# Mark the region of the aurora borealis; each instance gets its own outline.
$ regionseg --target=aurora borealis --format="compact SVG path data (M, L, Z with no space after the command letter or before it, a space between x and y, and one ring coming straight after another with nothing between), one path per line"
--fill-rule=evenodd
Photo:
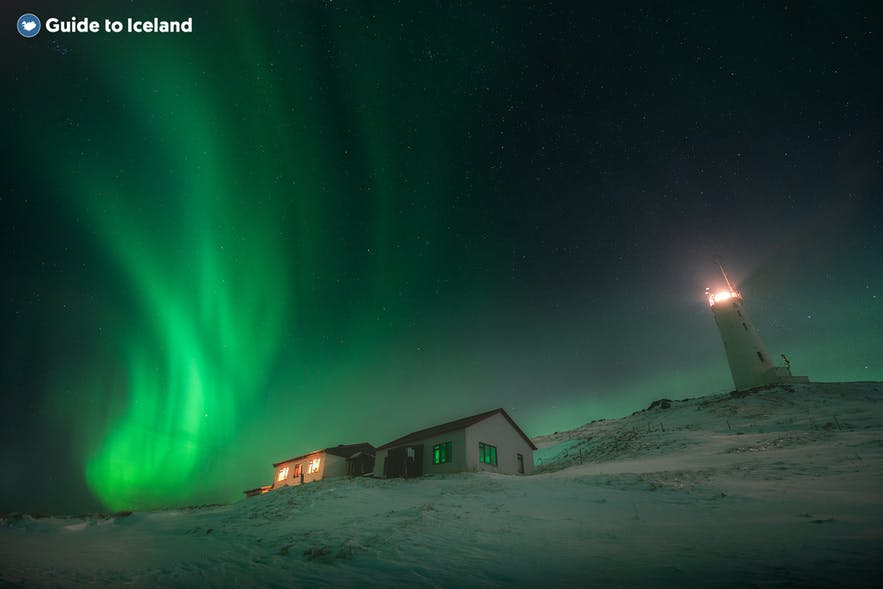
M867 5L734 9L681 3L653 8L555 2L316 2L264 6L97 2L62 8L36 2L27 9L40 16L110 18L193 18L194 33L173 35L48 34L24 40L11 27L21 10L3 6L6 95L0 216L3 232L2 490L0 510L115 510L235 499L246 488L269 482L272 462L322 446L367 441L376 444L435 423L502 406L533 436L635 411L660 397L681 398L725 390L731 385L722 346L701 293L719 282L711 258L723 256L771 353L787 352L795 372L817 380L883 380L883 102L880 15Z

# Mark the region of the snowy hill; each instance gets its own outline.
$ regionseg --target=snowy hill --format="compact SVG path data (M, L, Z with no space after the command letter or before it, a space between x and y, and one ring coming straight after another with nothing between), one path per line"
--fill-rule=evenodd
M0 586L200 586L469 587L495 586L578 587L688 587L871 586L883 581L883 392L883 383L815 383L678 401L663 401L623 419L596 421L577 429L536 438L538 475L514 478L483 473L428 477L417 480L344 479L291 487L229 505L103 516L35 518L10 514L0 519Z

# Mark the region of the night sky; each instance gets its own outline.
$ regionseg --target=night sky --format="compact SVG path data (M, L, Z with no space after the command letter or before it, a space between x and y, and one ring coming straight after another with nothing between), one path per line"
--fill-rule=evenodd
M788 353L794 372L818 381L883 380L883 11L878 3L653 3L653 8L611 2L300 2L126 2L4 3L2 154L2 300L0 304L0 511L79 512L228 501L272 479L272 462L328 445L368 441L377 445L416 429L502 406L533 436L641 410L654 399L698 396L732 389L724 351L703 291L723 284L712 258L721 256L771 354ZM33 39L20 38L13 25L24 11L47 17L194 19L192 34L40 34Z

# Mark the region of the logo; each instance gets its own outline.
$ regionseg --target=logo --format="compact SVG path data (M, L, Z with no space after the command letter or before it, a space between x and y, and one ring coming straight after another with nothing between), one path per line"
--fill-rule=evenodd
M31 38L37 35L41 28L41 23L39 18L35 14L27 13L18 18L17 28L18 32L24 37Z

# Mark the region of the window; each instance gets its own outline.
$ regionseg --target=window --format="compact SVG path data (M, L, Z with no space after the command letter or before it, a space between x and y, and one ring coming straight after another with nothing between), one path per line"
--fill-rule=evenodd
M480 462L497 466L497 448L494 446L481 443L479 445L479 452Z
M520 474L524 474L524 462L523 455L519 453L516 455L518 466L518 473Z
M289 467L285 466L279 470L277 481L282 481L286 479L288 475L289 471Z
M452 462L452 442L448 441L441 444L433 445L433 464L440 464Z
M318 472L320 465L320 458L315 458L309 462L308 467L308 474L310 474Z
M302 474L302 465L303 464L299 463L294 466L294 468L293 477L297 478L301 476Z

